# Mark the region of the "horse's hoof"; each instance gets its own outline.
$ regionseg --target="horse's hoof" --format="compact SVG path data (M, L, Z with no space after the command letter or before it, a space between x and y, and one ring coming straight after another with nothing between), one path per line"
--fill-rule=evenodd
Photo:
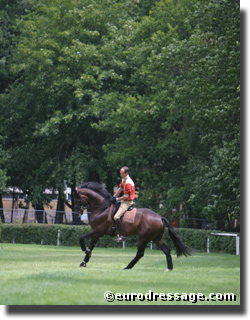
M172 271L174 269L170 269L166 268L165 271L166 272Z
M86 262L83 261L80 265L80 267L86 267Z

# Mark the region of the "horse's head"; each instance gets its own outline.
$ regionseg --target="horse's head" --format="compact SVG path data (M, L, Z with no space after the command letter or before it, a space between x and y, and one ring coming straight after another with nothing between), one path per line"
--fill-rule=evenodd
M81 188L75 190L74 194L75 206L75 214L79 214L88 204L91 212L100 213L105 209L110 206L110 202L109 200L111 196L106 190L103 186L95 182L89 182L84 184L80 187Z
M81 189L76 189L73 194L74 198L74 211L76 215L82 214L82 213L89 203L89 201L88 197L81 192Z

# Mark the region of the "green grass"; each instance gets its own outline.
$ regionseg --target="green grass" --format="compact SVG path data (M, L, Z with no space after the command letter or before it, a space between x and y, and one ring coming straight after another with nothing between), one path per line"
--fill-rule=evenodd
M96 248L86 268L78 268L84 256L79 247L66 247L14 244L0 244L0 305L126 305L146 305L192 305L192 302L178 301L141 301L137 299L131 302L121 301L107 302L104 298L104 292L109 291L116 293L148 293L150 289L155 293L202 293L207 296L211 293L234 293L237 297L237 302L213 301L196 302L200 305L240 305L240 256L225 254L216 254L196 253L187 258L183 257L177 259L173 252L174 271L164 272L166 265L166 259L161 251L147 249L143 258L130 270L122 270L135 256L136 248L121 249L115 248Z

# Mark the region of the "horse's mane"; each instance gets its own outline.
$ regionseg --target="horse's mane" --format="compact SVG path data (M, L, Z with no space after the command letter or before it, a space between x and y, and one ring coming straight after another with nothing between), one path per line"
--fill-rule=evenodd
M85 188L90 189L94 191L105 198L107 200L108 200L112 197L110 193L100 184L96 182L88 182L80 186L80 190L81 188Z

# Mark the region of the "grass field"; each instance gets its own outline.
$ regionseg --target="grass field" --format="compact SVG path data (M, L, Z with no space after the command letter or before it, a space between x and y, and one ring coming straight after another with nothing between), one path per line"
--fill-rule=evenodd
M96 248L86 269L78 267L83 258L83 254L79 247L72 247L13 244L0 244L0 305L120 305L192 305L192 301L150 301L135 299L135 301L121 301L107 302L104 298L104 292L109 291L116 293L141 293L146 294L150 290L155 293L202 293L207 296L211 293L234 293L238 300L232 302L220 301L198 301L196 305L240 305L240 257L234 255L214 253L209 255L205 253L195 253L189 258L182 257L177 259L173 252L174 271L164 272L166 265L166 258L160 250L146 250L145 255L132 270L122 270L136 254L136 248L117 249L113 248Z

